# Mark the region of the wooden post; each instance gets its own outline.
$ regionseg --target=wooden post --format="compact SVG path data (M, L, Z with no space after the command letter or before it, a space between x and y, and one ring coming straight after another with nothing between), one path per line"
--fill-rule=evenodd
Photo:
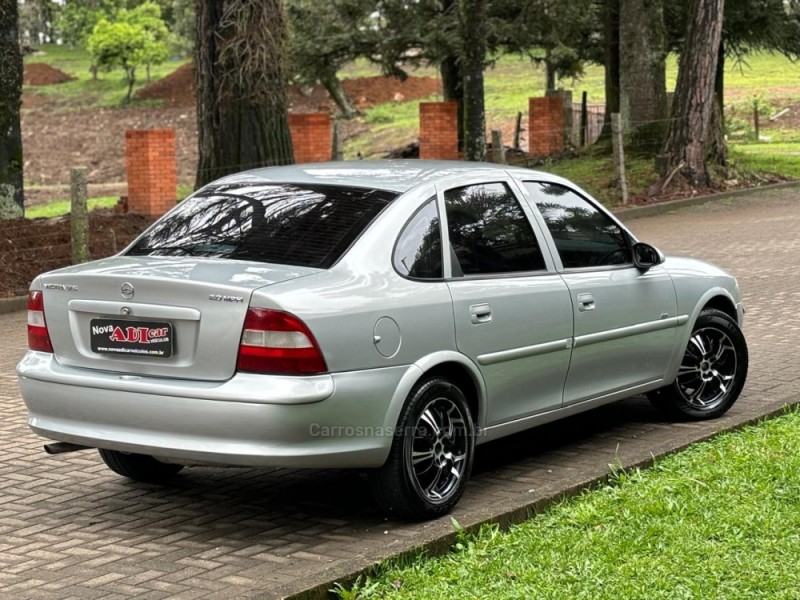
M564 113L564 121L563 125L564 129L564 142L566 148L572 145L572 137L574 117L572 90L559 89L564 103L563 107Z
M588 131L588 116L587 91L582 92L580 122L580 142L579 140L580 147L584 147L587 143Z
M521 131L522 113L520 110L517 115L515 127L513 146L514 150L520 151L520 139Z
M71 205L71 240L72 264L79 264L89 261L88 234L87 189L86 175L88 170L84 167L74 167L70 171Z
M338 120L333 122L332 145L332 160L337 161L341 161L343 158L343 146L342 142L340 129L340 125Z
M612 127L612 141L616 183L620 191L623 205L628 203L628 197L627 184L625 174L625 165L623 143L623 130L620 115L619 113L612 113L611 117Z
M655 169L661 179L665 177L669 174L671 155L669 154L658 154L655 158Z
M758 142L760 141L760 131L759 108L759 103L758 99L753 99L753 117L754 127L755 141Z
M505 164L505 149L502 140L502 132L499 130L491 130L491 151L490 162L501 164Z

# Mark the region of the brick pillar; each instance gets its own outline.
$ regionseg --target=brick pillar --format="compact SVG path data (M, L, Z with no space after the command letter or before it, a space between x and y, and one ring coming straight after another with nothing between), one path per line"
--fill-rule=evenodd
M325 162L332 160L332 122L331 115L325 111L316 113L289 113L289 123L295 162L300 163Z
M176 139L174 129L150 129L148 130L128 130L125 134L128 189L128 208L130 212L143 214L153 217L161 216L176 204L177 183Z
M529 98L529 119L528 126L529 154L536 156L549 156L564 151L564 106L562 96L550 96L541 98Z
M457 102L424 102L419 104L420 116L420 159L439 159L458 160L458 127Z

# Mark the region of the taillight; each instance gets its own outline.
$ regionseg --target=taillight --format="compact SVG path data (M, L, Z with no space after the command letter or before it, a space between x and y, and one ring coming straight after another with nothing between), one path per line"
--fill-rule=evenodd
M240 344L236 370L261 373L288 374L313 374L327 371L327 366L315 338L303 321L291 314L281 311L253 308L249 308L246 316Z
M28 345L31 350L46 352L52 352L53 350L45 320L44 309L43 295L41 291L36 290L29 292L28 301L28 315L27 319Z

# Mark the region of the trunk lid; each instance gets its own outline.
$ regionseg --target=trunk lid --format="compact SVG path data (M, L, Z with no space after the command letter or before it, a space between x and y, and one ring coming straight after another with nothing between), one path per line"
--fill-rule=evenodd
M61 364L133 375L172 377L199 380L218 381L227 379L234 375L242 327L253 290L319 272L320 269L235 260L178 257L120 256L55 271L40 276L35 284L44 294L45 317L55 356Z

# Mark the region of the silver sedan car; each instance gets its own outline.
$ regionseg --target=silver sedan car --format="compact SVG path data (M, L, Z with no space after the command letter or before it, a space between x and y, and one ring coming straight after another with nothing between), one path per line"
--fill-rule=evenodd
M377 501L390 513L409 518L430 518L449 511L461 496L470 473L476 445L635 394L646 393L657 406L678 419L705 419L720 416L734 404L745 382L749 356L741 328L744 310L736 279L716 267L691 258L666 258L656 248L641 242L578 186L552 175L519 168L460 162L381 161L303 165L255 170L217 180L179 204L117 256L44 274L32 281L28 310L29 350L16 369L32 430L56 442L45 446L52 453L96 447L111 471L138 481L164 480L188 465L367 468Z

